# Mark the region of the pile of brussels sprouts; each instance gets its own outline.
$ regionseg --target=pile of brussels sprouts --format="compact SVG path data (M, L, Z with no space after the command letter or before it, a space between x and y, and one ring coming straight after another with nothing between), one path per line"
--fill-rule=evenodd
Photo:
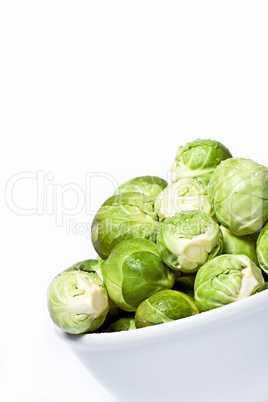
M245 298L265 289L268 271L268 185L268 168L249 159L233 157L227 148L217 141L197 139L179 148L171 169L171 184L160 178L152 176L137 177L124 183L102 205L95 216L92 225L92 243L99 257L80 262L65 270L53 279L48 289L48 309L54 323L67 333L78 334L92 332L108 332L125 331L160 324L204 312Z

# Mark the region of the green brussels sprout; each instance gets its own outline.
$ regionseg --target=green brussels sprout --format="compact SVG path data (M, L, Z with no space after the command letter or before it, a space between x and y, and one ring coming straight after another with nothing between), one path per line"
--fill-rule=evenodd
M200 312L202 312L216 308L247 297L255 293L264 289L265 283L260 268L246 256L241 254L239 255L223 254L209 261L201 267L197 273L194 286L194 300Z
M268 221L265 226L262 229L258 237L257 242L256 253L257 251L257 257L259 265L266 274L268 274Z
M93 332L103 324L109 309L108 296L105 287L96 272L88 272L84 270L80 270L76 269L63 271L53 279L48 288L48 309L51 317L54 323L63 330L68 333L77 334L89 332Z
M117 320L109 325L105 330L104 332L113 332L126 331L136 329L135 322L135 318L133 317L122 317Z
M154 203L153 199L139 193L125 193L111 196L105 201L96 214L92 223L91 236L93 245L96 251L102 259L106 259L115 245L117 245L120 241L130 239L148 239L155 242L157 234L159 230L159 223L154 208Z
M232 156L229 150L221 143L213 140L206 140L198 139L188 143L184 146L180 146L178 150L173 164L171 170L171 178L173 183L184 177L198 177L207 185L213 172L218 165L224 160Z
M148 240L141 239L139 240L126 240L119 243L112 251L107 261L104 272L104 281L109 297L117 306L123 310L131 312L135 311L139 304L144 300L153 294L161 290L172 288L175 279L174 274L162 261L157 251L156 244Z
M179 270L185 273L194 273L209 259L214 257L222 252L222 234L218 225L212 217L199 210L183 211L173 217L167 218L161 225L159 234L157 238L157 248L160 255L166 265L175 270Z
M107 261L108 260L103 260L99 257L96 258L98 259L93 259L85 260L75 264L69 268L64 271L66 272L76 270L90 272L96 272L103 283L104 279L103 278L103 270ZM107 316L104 322L114 320L114 318L119 316L122 314L122 310L120 309L108 298L109 308Z
M156 325L176 320L197 314L199 313L198 309L193 301L190 297L183 293L175 290L163 290L156 293L145 300L139 305L135 314L135 320L136 328L141 328L143 327Z
M256 241L252 235L237 236L235 235L221 224L220 228L222 232L223 236L223 247L222 254L243 254L247 256L256 264L258 264L257 256L256 251Z
M255 232L261 228L268 219L268 168L257 163L249 159L237 158L232 158L224 161L215 169L208 186L208 193L209 199L217 218L219 222L237 236L247 235Z
M141 193L149 197L154 198L162 191L166 188L167 184L167 181L158 177L154 176L140 176L142 177L137 177L130 180L124 183L116 189L115 194L117 194L129 192L136 192Z
M157 213L160 221L172 216L182 211L189 210L201 210L209 215L213 214L212 208L208 200L207 191L207 186L203 182L196 178L182 178L176 182L166 187L157 197L155 201L155 210Z
M86 260L76 264L70 268L65 271L74 270L81 270L83 271L92 272L92 271L97 273L102 282L104 282L103 273L103 271L107 262L107 260L103 260L99 257L98 256L96 260L90 259L92 260ZM114 320L115 317L118 317L124 312L108 298L109 308L107 316L104 322Z

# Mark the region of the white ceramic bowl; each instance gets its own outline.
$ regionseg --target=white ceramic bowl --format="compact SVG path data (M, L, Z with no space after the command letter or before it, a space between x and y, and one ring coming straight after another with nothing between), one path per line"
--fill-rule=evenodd
M156 326L126 332L94 334L75 336L58 331L59 335L65 340L91 374L103 386L120 401L129 402L146 401L219 402L268 402L268 289L251 297L205 313Z

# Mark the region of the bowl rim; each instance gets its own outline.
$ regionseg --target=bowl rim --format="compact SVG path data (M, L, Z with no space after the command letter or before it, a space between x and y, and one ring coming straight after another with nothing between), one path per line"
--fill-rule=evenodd
M260 313L262 309L268 309L268 289L265 290L246 298L212 310L204 312L178 320L173 321L158 325L133 330L108 333L88 333L77 335L67 333L55 326L56 332L61 339L78 347L96 348L111 347L118 347L134 345L140 342L148 342L157 341L161 338L169 336L184 336L186 332L191 333L201 331L206 331L214 327L218 327L224 325L228 322L236 321L245 316L248 318L258 310Z

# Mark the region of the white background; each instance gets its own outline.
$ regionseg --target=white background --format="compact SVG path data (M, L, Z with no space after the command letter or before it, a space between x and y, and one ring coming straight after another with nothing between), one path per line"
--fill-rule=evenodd
M0 45L1 221L0 227L1 239L0 400L10 402L70 402L76 400L100 402L114 402L113 398L92 379L69 349L56 335L46 307L46 288L54 276L77 261L96 256L90 243L89 230L94 212L113 191L113 186L136 176L149 174L167 178L178 146L199 137L216 139L226 145L234 155L250 158L267 165L268 105L268 18L267 1L96 1L9 1L0 2ZM7 183L7 204L4 196Z

